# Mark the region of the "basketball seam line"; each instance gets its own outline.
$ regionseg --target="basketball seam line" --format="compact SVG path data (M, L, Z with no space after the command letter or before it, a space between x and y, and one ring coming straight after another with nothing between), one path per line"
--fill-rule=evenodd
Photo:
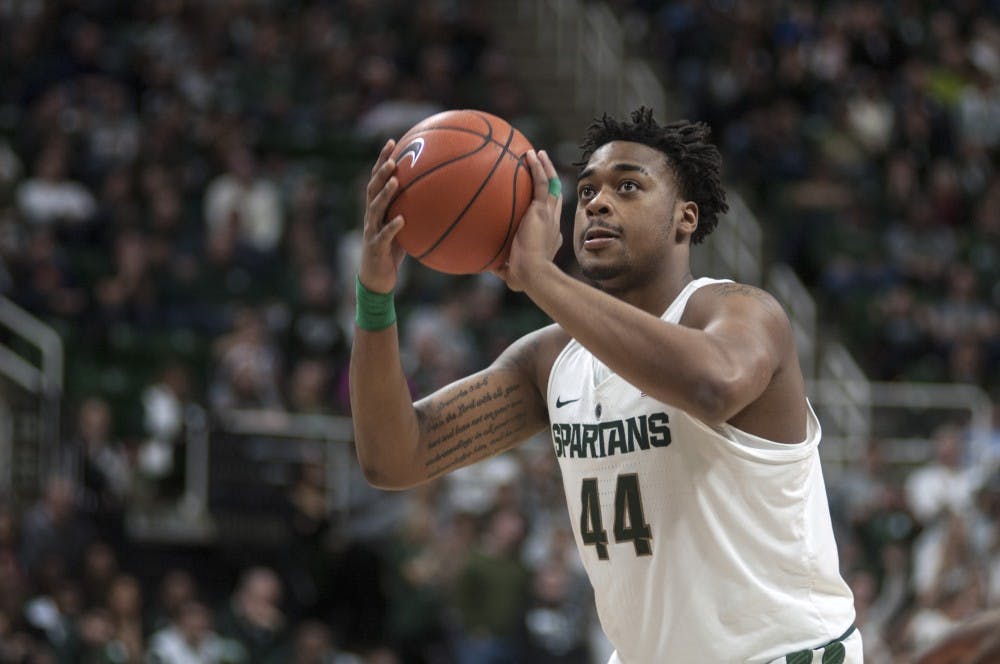
M511 127L507 141L494 163L487 176L461 212L430 248L417 257L418 261L424 259L437 248L458 224L469 210L492 177L509 150L508 149L515 135L515 129Z
M505 144L492 138L492 125L489 134L483 134L464 127L440 125L420 130L418 134L423 134L438 131L452 131L470 134L486 139L487 144L491 143L499 148L509 153L516 158L521 158L512 151L508 149L509 143ZM402 139L399 141L402 143Z
M484 139L484 143L478 146L472 151L440 163L428 169L415 177L395 194L388 204L390 208L400 195L426 176L457 161L472 155L486 148L490 143L501 149L502 153L509 153L520 161L521 157L519 157L508 149L510 141L505 145L493 139L494 129L489 119L479 113L473 113L484 122L487 128L487 133L483 134L461 126L436 126L421 130L416 133L421 134L429 132L443 130L454 131L471 134L480 138Z
M517 196L518 174L519 170L524 166L523 159L518 158L518 164L515 168L513 175L511 209L506 233L504 239L499 248L492 258L478 270L481 272L491 265L500 255L506 246L511 236L511 232L514 222L514 218L517 211Z

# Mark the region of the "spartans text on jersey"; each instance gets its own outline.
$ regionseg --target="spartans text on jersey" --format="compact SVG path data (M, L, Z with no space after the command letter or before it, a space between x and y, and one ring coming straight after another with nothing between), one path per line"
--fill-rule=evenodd
M649 449L667 447L671 441L668 414L661 412L648 415L641 415L625 419L596 423L552 423L551 427L556 456L564 458L599 458Z

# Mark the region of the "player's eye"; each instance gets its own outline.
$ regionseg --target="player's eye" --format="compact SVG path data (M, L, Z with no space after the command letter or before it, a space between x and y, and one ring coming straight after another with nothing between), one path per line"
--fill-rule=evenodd
M633 192L638 190L638 185L634 181L628 180L622 182L619 186L620 189L625 192Z
M588 199L594 195L594 188L590 185L584 185L579 188L578 196L582 199Z

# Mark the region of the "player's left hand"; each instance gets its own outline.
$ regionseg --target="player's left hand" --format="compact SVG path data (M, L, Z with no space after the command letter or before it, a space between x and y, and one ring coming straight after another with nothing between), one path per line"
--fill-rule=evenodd
M545 150L537 153L533 149L524 156L532 175L534 188L533 200L521 221L513 242L507 264L495 271L513 291L525 291L530 278L538 274L538 266L551 262L562 243L560 221L563 198L557 172Z

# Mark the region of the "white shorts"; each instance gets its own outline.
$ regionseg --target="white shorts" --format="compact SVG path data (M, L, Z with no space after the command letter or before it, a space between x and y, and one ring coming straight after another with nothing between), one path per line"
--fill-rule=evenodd
M822 664L826 662L833 664L864 664L863 649L863 644L860 630L855 628L849 636L829 646L815 649L811 651L803 651L774 660L768 664ZM837 658L833 649L841 650L836 646L843 646L843 659Z
M770 664L823 664L824 653L829 658L825 661L831 664L864 664L862 639L860 630L854 629L852 633L842 640L829 646L818 648L811 651L802 651L790 656L784 656L767 663ZM624 664L615 650L608 661L608 664ZM840 650L839 645L843 646L844 659L836 658L836 652Z

